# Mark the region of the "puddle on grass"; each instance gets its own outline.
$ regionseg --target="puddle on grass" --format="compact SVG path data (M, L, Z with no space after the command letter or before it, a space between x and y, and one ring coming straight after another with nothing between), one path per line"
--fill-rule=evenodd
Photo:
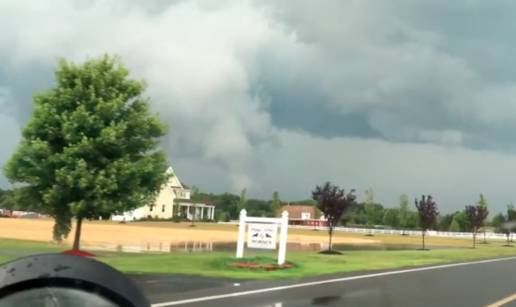
M85 242L83 246L93 249L100 250L123 252L133 252L137 253L144 252L234 252L236 248L236 243L230 243L206 241L190 241L181 243L173 242L149 242L138 245L122 245ZM415 250L419 248L419 245L405 244L407 245L397 244L389 244L385 245L377 244L334 244L333 249L341 251L357 251L380 250L400 251L405 250ZM314 243L303 243L289 242L287 245L287 251L312 251L316 252L326 250L328 246L326 242ZM437 246L432 246L431 249L445 249L449 247Z

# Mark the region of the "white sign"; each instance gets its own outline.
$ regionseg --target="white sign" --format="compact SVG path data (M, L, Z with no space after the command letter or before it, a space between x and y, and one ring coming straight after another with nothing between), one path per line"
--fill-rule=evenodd
M276 249L277 226L276 224L250 223L248 226L248 235L247 246L248 248L271 249Z
M280 225L280 231L278 255L278 265L284 265L286 258L287 237L288 229L288 212L284 211L280 218L248 217L245 209L240 210L240 216L238 236L236 254L236 258L243 258L244 254L244 244L245 240L246 224L249 225L248 234L248 248L257 248L276 249L276 240L277 226Z

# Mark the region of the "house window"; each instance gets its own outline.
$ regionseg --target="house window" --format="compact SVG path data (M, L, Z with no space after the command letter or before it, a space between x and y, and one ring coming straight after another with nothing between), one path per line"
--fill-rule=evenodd
M165 206L163 203L162 208L162 212L165 212Z

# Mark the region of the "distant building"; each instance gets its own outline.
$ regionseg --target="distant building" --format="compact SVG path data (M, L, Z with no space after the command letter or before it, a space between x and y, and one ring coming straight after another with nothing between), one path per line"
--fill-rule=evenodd
M21 211L4 209L0 208L0 217L22 218L49 218L49 216L47 215L29 211Z
M163 185L153 204L143 206L131 211L125 212L120 215L113 215L111 220L120 221L132 221L144 218L169 219L175 216L183 217L189 220L213 220L215 215L215 206L202 203L198 203L191 200L191 192L190 188L179 180L171 166L166 170L170 177L167 183Z
M292 225L319 226L327 226L327 222L322 213L315 206L305 205L297 205L288 205L281 208L280 212L287 211L289 215L289 224Z

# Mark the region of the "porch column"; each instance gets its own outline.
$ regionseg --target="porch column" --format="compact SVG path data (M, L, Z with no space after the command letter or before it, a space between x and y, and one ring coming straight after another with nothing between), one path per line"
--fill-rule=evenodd
M190 213L190 205L187 205L187 219L190 218L191 214Z
M201 221L204 217L204 207L201 207Z
M213 205L211 208L211 219L214 220L214 215L215 211L214 213L215 208Z

